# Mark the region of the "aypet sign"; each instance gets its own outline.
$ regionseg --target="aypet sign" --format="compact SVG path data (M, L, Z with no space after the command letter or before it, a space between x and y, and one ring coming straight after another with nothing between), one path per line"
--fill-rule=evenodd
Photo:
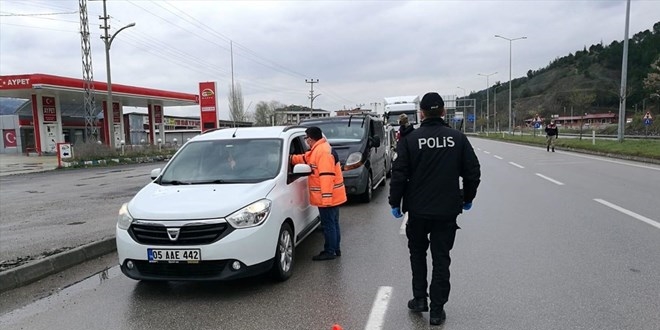
M203 132L210 129L214 129L218 127L217 110L216 82L200 82L199 85L200 112L201 126L201 131Z
M46 122L56 122L57 120L57 115L55 101L55 97L47 96L43 96L42 99L43 117L43 121Z

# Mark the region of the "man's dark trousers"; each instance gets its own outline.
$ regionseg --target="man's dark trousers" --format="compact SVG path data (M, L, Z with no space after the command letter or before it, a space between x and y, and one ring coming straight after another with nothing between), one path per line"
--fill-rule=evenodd
M340 243L341 237L339 223L339 209L338 205L333 207L318 207L320 216L321 223L323 227L324 237L325 238L324 251L334 255L340 248Z
M453 247L457 228L456 220L457 216L432 217L424 216L417 216L410 213L406 229L411 262L413 295L414 298L426 298L428 285L427 278L427 251L430 243L433 264L432 277L430 289L431 311L440 311L448 300L450 289L450 273L449 268L451 260L449 252Z

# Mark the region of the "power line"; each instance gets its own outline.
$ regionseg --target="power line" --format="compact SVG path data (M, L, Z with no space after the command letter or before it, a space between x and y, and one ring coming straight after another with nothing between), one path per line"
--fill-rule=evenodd
M4 14L0 14L0 16L11 17L11 16L20 17L25 17L46 16L60 15L73 14L78 14L78 11L74 11L72 12L68 12L48 13L43 13L23 14L12 13Z

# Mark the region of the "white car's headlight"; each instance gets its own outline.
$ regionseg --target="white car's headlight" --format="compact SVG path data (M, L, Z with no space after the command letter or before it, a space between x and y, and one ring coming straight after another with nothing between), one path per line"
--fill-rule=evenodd
M127 203L124 203L121 207L119 211L117 223L119 228L125 230L127 230L133 221L133 219L128 210Z
M251 204L241 209L226 217L226 219L234 228L245 228L257 226L263 223L270 213L271 205L271 201L267 199L262 199Z
M349 155L344 166L344 170L349 170L353 169L358 168L363 164L361 160L362 160L362 153L358 152L354 152Z

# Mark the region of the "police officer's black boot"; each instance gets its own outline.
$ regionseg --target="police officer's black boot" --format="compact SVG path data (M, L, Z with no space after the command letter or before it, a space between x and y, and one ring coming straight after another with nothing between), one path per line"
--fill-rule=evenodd
M441 325L446 319L446 314L443 308L440 312L441 313L436 313L435 311L431 311L429 321L431 326L432 325Z
M414 298L410 300L409 300L407 305L410 310L416 312L424 312L428 311L428 306L427 299L425 298Z
M552 150L552 152L555 152L555 149L553 145Z

